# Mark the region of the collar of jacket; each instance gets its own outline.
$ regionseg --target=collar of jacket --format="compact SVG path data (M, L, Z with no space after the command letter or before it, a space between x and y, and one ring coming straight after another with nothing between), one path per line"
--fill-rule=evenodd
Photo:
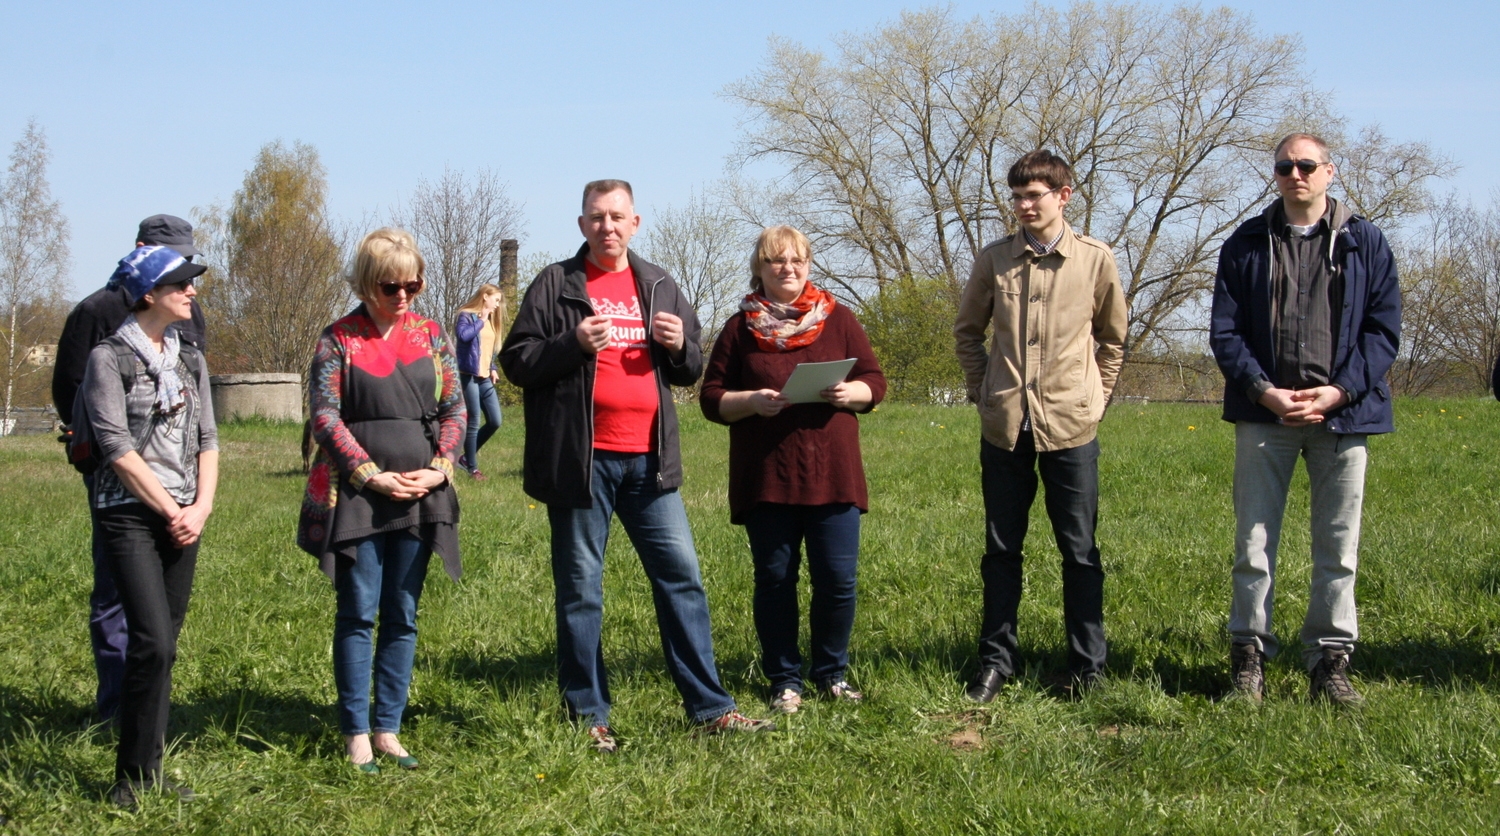
M1038 256L1027 244L1025 236L1019 229L1007 244L1006 256L1017 261L1029 258L1043 258L1047 256ZM1062 236L1057 245L1048 255L1057 254L1066 259L1073 257L1076 253L1076 248L1081 245L1076 234L1069 225L1065 224Z
M1330 236L1328 257L1331 263L1338 264L1338 257L1341 252L1358 249L1358 243L1349 228L1353 221L1364 219L1357 215L1343 202L1328 195L1329 207L1323 216L1329 220L1329 228L1334 233ZM1277 198L1270 203L1258 218L1264 226L1263 234L1269 239L1277 233L1275 221L1283 202L1283 198Z
M583 243L573 257L560 263L564 270L563 295L588 301L586 264L589 251L588 243ZM635 251L627 249L627 261L633 272L637 287L644 291L649 290L668 275L663 269L638 256Z

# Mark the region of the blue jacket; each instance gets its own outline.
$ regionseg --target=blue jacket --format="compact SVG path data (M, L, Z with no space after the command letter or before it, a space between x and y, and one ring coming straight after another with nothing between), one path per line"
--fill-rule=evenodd
M1394 429L1390 389L1385 377L1398 354L1401 302L1396 266L1389 245L1378 227L1352 214L1338 224L1332 244L1332 261L1344 281L1344 298L1335 349L1333 383L1348 391L1350 401L1327 415L1326 428L1335 433L1366 434L1390 432ZM1270 371L1275 357L1272 293L1272 239L1266 213L1246 221L1223 244L1218 265L1210 326L1210 340L1213 353L1226 381L1223 415L1224 421L1276 422L1276 414L1249 399L1249 390L1258 380L1275 380Z
M455 355L459 372L477 376L479 367L481 346L480 336L485 320L479 315L472 312L462 311L457 314L455 326L456 341Z

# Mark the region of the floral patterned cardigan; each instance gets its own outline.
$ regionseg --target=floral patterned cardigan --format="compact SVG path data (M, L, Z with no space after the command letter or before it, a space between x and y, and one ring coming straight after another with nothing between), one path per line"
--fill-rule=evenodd
M337 558L354 559L354 542L377 533L415 528L441 558L448 574L456 580L461 570L457 531L460 510L453 484L454 464L465 434L466 417L454 354L439 324L410 312L402 316L387 338L382 338L363 304L325 329L317 342L309 376L309 407L313 435L320 448L309 473L297 534L298 546L319 559L322 570L332 578ZM443 485L417 500L396 500L364 487L370 477L387 470L407 471L434 468L449 477Z

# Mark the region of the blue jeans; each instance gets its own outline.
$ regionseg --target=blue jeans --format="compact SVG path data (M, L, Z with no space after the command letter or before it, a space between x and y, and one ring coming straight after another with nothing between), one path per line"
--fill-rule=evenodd
M814 506L759 503L746 515L745 524L755 567L754 620L762 651L762 666L774 694L786 689L802 692L801 657L798 651L799 615L797 590L802 546L805 539L812 594L809 616L812 664L810 673L813 681L823 686L843 681L848 663L848 644L855 616L857 567L861 511L849 503Z
M701 583L696 552L682 499L675 489L663 491L656 486L657 456L594 450L591 484L592 508L579 509L548 505L555 590L559 684L571 716L593 725L607 725L611 703L601 645L604 555L612 516L617 514L639 557L651 586L662 647L669 671L691 719L700 723L736 709L736 703L720 684L714 657L707 600Z
M502 420L500 401L493 384L489 378L461 373L460 378L467 410L467 430L465 442L465 460L470 473L478 470L477 454L479 450L500 427ZM481 413L484 421L481 428Z
M358 542L355 561L339 560L335 570L336 613L333 652L339 726L345 736L371 732L370 699L372 662L372 636L378 612L379 634L373 648L374 688L374 732L399 732L402 716L407 703L417 639L417 607L427 571L432 547L410 529L372 535Z
M1276 423L1236 422L1236 451L1233 496L1237 522L1229 630L1233 642L1254 644L1269 656L1276 656L1280 646L1272 627L1276 559L1289 485L1299 456L1305 460L1310 486L1312 573L1308 606L1301 633L1304 664L1311 670L1327 647L1351 652L1358 635L1354 588L1357 569L1367 451L1365 434L1335 434L1317 424L1293 428Z
M996 667L1006 678L1014 675L1017 650L1017 613L1023 589L1023 547L1031 508L1038 486L1038 472L1045 491L1045 505L1062 559L1063 610L1070 672L1081 678L1101 674L1106 662L1106 643L1103 625L1103 569L1095 538L1098 508L1098 439L1070 449L1037 452L1033 432L1021 432L1014 450L1007 451L981 439L981 459L988 548L980 563L984 587L984 613L979 639L980 667Z

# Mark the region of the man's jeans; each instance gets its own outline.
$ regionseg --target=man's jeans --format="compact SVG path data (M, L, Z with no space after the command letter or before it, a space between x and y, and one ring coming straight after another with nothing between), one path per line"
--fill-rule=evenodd
M460 373L460 377L467 411L467 426L464 457L469 471L479 471L477 455L479 450L500 427L502 420L501 406L495 387L489 378ZM481 428L481 416L484 422Z
M417 608L431 556L431 545L409 529L373 534L357 542L356 560L339 559L335 571L336 609L333 656L340 731L346 736L371 732L370 692L373 662L374 684L374 732L398 733L407 703L417 641ZM371 646L377 618L380 631Z
M1107 646L1103 628L1103 568L1095 539L1098 505L1098 439L1078 447L1037 453L1032 432L1022 432L1014 450L1007 451L981 439L981 466L987 530L987 550L980 565L984 586L984 614L979 639L980 667L995 667L1007 678L1015 674L1017 612L1022 593L1022 550L1039 474L1045 490L1045 504L1062 558L1063 605L1069 668L1074 677L1091 677L1104 671Z
M848 503L815 506L759 503L748 512L744 522L755 567L754 620L762 651L762 667L774 694L789 689L802 693L801 656L798 650L799 624L798 585L802 547L805 542L812 592L809 615L812 666L810 672L813 682L823 687L843 681L848 664L848 647L855 616L857 571L861 516L860 508Z
M1367 455L1366 435L1331 433L1319 424L1298 427L1242 421L1236 423L1236 451L1233 496L1237 523L1229 631L1234 642L1254 644L1268 656L1275 656L1281 646L1271 629L1276 559L1289 485L1299 454L1305 459L1310 483L1312 574L1308 609L1301 633L1304 661L1309 670L1318 662L1323 648L1351 650L1358 636L1354 591Z
M656 485L657 455L593 451L592 508L576 509L552 505L548 507L552 538L552 564L555 587L559 683L571 715L593 725L607 725L611 703L601 645L604 557L611 517L616 513L637 552L651 586L662 646L667 666L691 719L702 722L735 710L735 702L720 684L714 658L708 606L700 578L697 557L683 502L676 490L660 491Z

